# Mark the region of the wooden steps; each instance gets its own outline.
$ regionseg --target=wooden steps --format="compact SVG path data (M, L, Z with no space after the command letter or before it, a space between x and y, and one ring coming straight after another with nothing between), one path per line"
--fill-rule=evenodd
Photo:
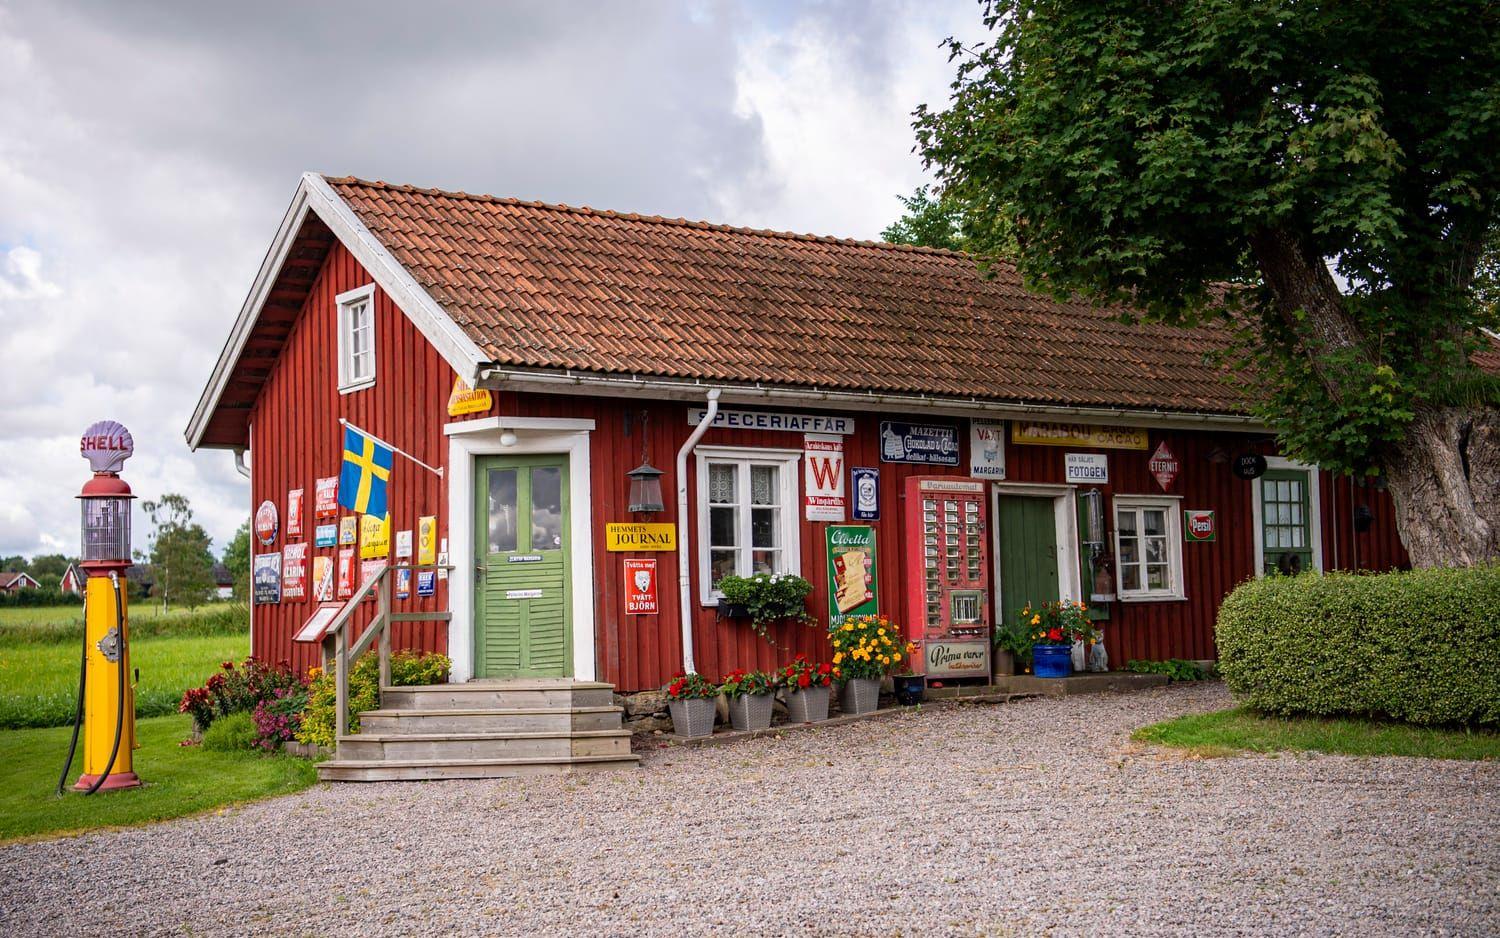
M635 766L639 758L630 752L630 734L622 725L622 708L613 705L613 687L607 683L555 680L479 681L461 684L382 688L380 709L361 714L360 732L338 738L335 758L317 766L321 780L362 781L511 777L596 771Z

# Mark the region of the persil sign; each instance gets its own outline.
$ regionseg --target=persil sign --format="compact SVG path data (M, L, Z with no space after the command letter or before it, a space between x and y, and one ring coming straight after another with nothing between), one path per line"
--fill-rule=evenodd
M124 426L114 421L99 421L90 426L81 437L80 452L95 473L118 473L127 459L133 454L133 438Z

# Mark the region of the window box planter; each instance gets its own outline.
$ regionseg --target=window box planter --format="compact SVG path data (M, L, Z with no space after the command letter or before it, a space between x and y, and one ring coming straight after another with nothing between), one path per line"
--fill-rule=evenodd
M736 731L747 731L769 729L772 715L774 698L773 692L764 694L746 694L730 697L728 701L728 706L732 728Z
M697 699L674 700L668 704L673 723L674 734L684 737L704 737L712 735L717 712L714 698L695 698Z
M877 678L850 678L841 689L840 703L842 712L848 715L857 715L873 712L878 709L878 705L881 680Z
M789 723L808 723L825 721L828 717L830 701L830 689L824 685L788 691L785 695Z

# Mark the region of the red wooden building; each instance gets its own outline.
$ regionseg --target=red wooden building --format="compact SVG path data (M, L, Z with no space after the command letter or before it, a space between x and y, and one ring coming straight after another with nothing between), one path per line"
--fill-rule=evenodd
M186 431L189 445L249 452L253 507L274 506L253 547L266 585L252 611L253 653L309 667L318 650L292 640L319 600L319 574L339 568L341 511L320 511L319 482L340 474L343 419L443 472L439 475L397 456L389 486L391 556L425 541L454 568L445 578L409 584L402 606L454 613L449 624L398 624L395 644L445 651L455 662L454 678L548 675L607 681L626 691L657 687L687 662L712 678L733 667L772 667L793 652L826 655L820 628L776 626L777 652L740 621L720 617L714 583L725 573L798 572L815 584L810 603L820 622L865 599L947 652L985 647L989 624L1036 600L1113 595L1094 604L1112 659L1212 658L1215 610L1235 583L1275 568L1387 568L1405 565L1385 492L1282 459L1208 356L1228 340L1219 330L1121 325L1108 312L1028 294L1008 267L985 278L960 254L435 191L308 174L304 176ZM632 512L629 472L645 462L662 470L663 507ZM1267 457L1255 479L1234 471ZM1115 581L1094 573L1102 555Z

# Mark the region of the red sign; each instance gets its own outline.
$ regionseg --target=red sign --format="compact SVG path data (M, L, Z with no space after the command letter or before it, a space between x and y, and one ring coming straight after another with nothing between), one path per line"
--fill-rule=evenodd
M308 546L306 542L294 544L286 544L282 554L282 592L283 600L292 599L301 599L305 597L307 576L306 561Z
M625 604L627 614L657 614L659 610L656 559L627 559L623 560L624 568Z
M258 540L264 545L270 545L275 541L278 530L278 518L276 506L271 500L264 500L258 507L254 517L254 529Z
M338 512L337 496L338 476L319 478L315 480L315 514L319 517L335 516Z
M1211 510L1187 510L1185 514L1187 535L1187 540L1195 542L1207 542L1216 540L1216 527L1215 512Z
M80 442L80 453L90 464L91 470L97 473L110 472L118 473L126 460L133 454L133 438L125 426L113 421L100 421L91 425L82 436Z
M338 553L337 576L337 598L346 599L353 596L354 590L354 547L340 548Z
M1150 472L1164 491L1169 491L1180 471L1180 464L1163 439L1148 462Z
M304 499L304 489L299 488L288 491L287 514L287 528L286 533L288 538L299 538L303 536L303 523L302 519Z

